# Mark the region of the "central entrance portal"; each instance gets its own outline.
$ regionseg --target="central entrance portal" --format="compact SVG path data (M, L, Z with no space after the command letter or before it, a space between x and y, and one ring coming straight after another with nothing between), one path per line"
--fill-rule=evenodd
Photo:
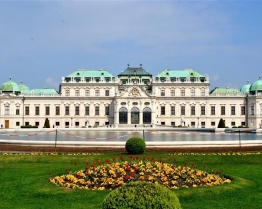
M145 107L147 108L144 108L143 113L143 124L151 124L151 109L149 107Z
M137 107L133 107L131 111L131 124L139 124L139 109Z

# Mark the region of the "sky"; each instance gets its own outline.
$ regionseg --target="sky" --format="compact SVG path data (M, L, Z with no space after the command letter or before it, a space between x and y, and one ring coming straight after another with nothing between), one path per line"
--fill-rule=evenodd
M210 84L210 90L216 87L223 87L240 88L249 81L252 85L262 74L262 0L239 1L235 0L223 1L219 0L191 1L186 0L152 1L147 0L141 1L110 1L106 0L94 1L58 1L45 0L26 1L22 0L12 1L6 1L0 0L0 85L11 79L20 85L21 81L30 88L53 88L58 90L61 78L70 74L77 69L96 70L103 68L115 76L127 68L127 63L132 67L139 67L141 63L143 68L154 76L166 68L173 70L182 70L191 68L208 77Z

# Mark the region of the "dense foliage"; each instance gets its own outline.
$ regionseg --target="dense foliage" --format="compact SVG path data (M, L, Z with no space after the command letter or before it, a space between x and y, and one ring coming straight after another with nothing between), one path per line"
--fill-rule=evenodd
M225 128L225 121L221 118L218 125L218 128Z
M155 184L147 182L134 182L124 185L124 186L112 191L104 200L102 204L102 209L110 209L114 208L121 209L151 209L156 208L156 209L160 208L167 209L181 209L181 206L179 200L175 194L175 193L168 189L160 185Z
M45 119L44 128L50 128L50 126L49 119L47 118Z
M141 138L137 137L133 137L129 139L128 139L125 145L125 148L129 155L130 154L143 154L145 150L146 146L146 145L145 141Z

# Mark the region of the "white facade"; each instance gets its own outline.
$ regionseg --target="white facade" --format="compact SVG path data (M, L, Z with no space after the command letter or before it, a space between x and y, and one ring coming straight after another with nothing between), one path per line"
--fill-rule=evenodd
M165 80L161 80L161 76L157 77L152 77L145 82L144 75L135 74L135 80L129 74L124 82L121 76L115 77L92 77L92 79L71 77L62 78L59 93L55 94L50 91L50 94L44 93L35 94L32 90L31 93L15 92L6 91L2 89L0 97L0 123L2 128L19 128L23 125L29 125L43 127L47 117L51 127L65 128L68 127L79 128L91 126L109 126L113 127L138 126L150 126L154 127L159 125L172 126L185 126L199 128L216 128L221 118L225 120L225 125L229 127L238 126L247 126L251 128L261 128L262 120L262 99L261 95L250 95L239 92L227 94L210 93L209 82L207 78L201 80L198 77L194 80L178 78L174 81L167 76ZM96 71L98 74L102 71Z

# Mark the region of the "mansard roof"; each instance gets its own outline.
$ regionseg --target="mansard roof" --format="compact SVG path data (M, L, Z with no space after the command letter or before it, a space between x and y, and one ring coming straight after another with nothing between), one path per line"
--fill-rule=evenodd
M240 92L238 89L234 88L227 88L229 87L223 88L215 87L215 89L213 89L210 93L210 95L222 95L220 96L227 95L244 95L244 93Z
M159 73L156 77L167 77L167 76L175 78L179 78L194 77L204 78L206 77L201 74L197 72L193 69L177 70L164 69L163 71Z
M47 88L39 88L35 89L32 89L29 93L29 94L36 95L49 95L53 94L54 95L58 95L58 93L55 89Z
M141 64L140 63L140 67L129 67L129 66L128 64L128 68L120 73L121 74L117 75L121 77L122 76L148 76L152 77L152 74L151 74L147 71L143 69Z
M105 69L93 70L77 69L77 70L65 77L68 78L73 78L90 77L96 77L94 78L103 77L115 77Z

